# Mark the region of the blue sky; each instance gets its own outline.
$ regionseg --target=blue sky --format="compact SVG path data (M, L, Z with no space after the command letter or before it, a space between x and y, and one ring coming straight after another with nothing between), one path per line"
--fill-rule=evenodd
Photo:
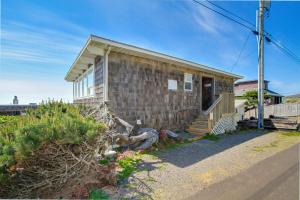
M20 103L39 102L43 99L61 99L72 102L72 85L63 79L66 73L90 34L93 34L168 54L242 75L247 79L257 79L257 45L255 36L246 29L190 1L145 0L141 1L125 0L120 1L88 0L53 0L49 1L39 0L3 0L1 7L1 57L0 80L0 104L6 104L11 103L14 95L19 97ZM300 92L300 65L270 44L265 45L265 78L270 81L270 88L285 95L292 94ZM297 21L300 17L300 2L272 2L269 18L265 22L266 30L300 56L300 28ZM217 1L215 3L255 23L255 11L258 6L258 1L228 2ZM238 56L248 36L248 40L238 63L234 66Z

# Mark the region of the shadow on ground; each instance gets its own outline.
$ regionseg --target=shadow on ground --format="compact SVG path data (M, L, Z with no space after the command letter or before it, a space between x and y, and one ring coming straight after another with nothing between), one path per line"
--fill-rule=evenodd
M240 133L227 135L222 135L218 141L202 140L197 141L193 143L177 148L162 152L156 155L160 159L164 162L167 162L182 168L184 168L194 164L195 163L228 149L245 142L268 133L269 131L251 131L247 132Z

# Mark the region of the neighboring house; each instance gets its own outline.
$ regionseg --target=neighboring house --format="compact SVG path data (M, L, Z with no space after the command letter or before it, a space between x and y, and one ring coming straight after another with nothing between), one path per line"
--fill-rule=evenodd
M132 124L136 124L138 120L142 122L142 126L159 129L164 128L180 128L188 126L199 117L198 122L204 119L202 128L190 131L195 133L210 131L213 126L221 117L223 113L234 113L234 102L233 85L236 80L243 77L231 73L212 68L206 66L138 47L91 35L68 72L65 78L68 82L73 82L74 103L81 103L93 105L104 105L105 109Z
M243 96L246 92L250 91L257 90L258 86L258 81L256 80L250 80L248 81L241 81L234 84L234 92L236 97L239 97ZM268 87L269 81L264 80L264 91L272 98L268 101L270 102L266 102L267 105L278 104L282 103L283 97L283 95L281 95L275 92L268 89Z

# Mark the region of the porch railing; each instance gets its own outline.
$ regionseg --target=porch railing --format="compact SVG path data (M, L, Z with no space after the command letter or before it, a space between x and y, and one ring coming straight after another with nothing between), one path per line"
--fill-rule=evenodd
M219 121L223 114L233 113L235 112L234 101L234 94L232 93L222 93L214 102L214 103L203 113L208 116L208 129L210 132L218 121Z

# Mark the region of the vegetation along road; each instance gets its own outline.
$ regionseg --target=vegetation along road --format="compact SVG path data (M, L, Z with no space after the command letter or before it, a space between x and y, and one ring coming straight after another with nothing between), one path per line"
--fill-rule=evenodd
M297 147L300 141L300 133L276 131L271 132L252 130L221 136L215 140L201 140L173 148L149 154L142 155L142 161L139 166L139 170L132 174L124 185L119 188L118 195L126 198L135 199L200 199L196 197L208 197L202 199L220 199L220 194L225 195L223 199L271 199L275 196L282 199L294 199L298 194L298 188L299 184L295 177L298 177L298 160ZM287 190L289 194L283 193Z

